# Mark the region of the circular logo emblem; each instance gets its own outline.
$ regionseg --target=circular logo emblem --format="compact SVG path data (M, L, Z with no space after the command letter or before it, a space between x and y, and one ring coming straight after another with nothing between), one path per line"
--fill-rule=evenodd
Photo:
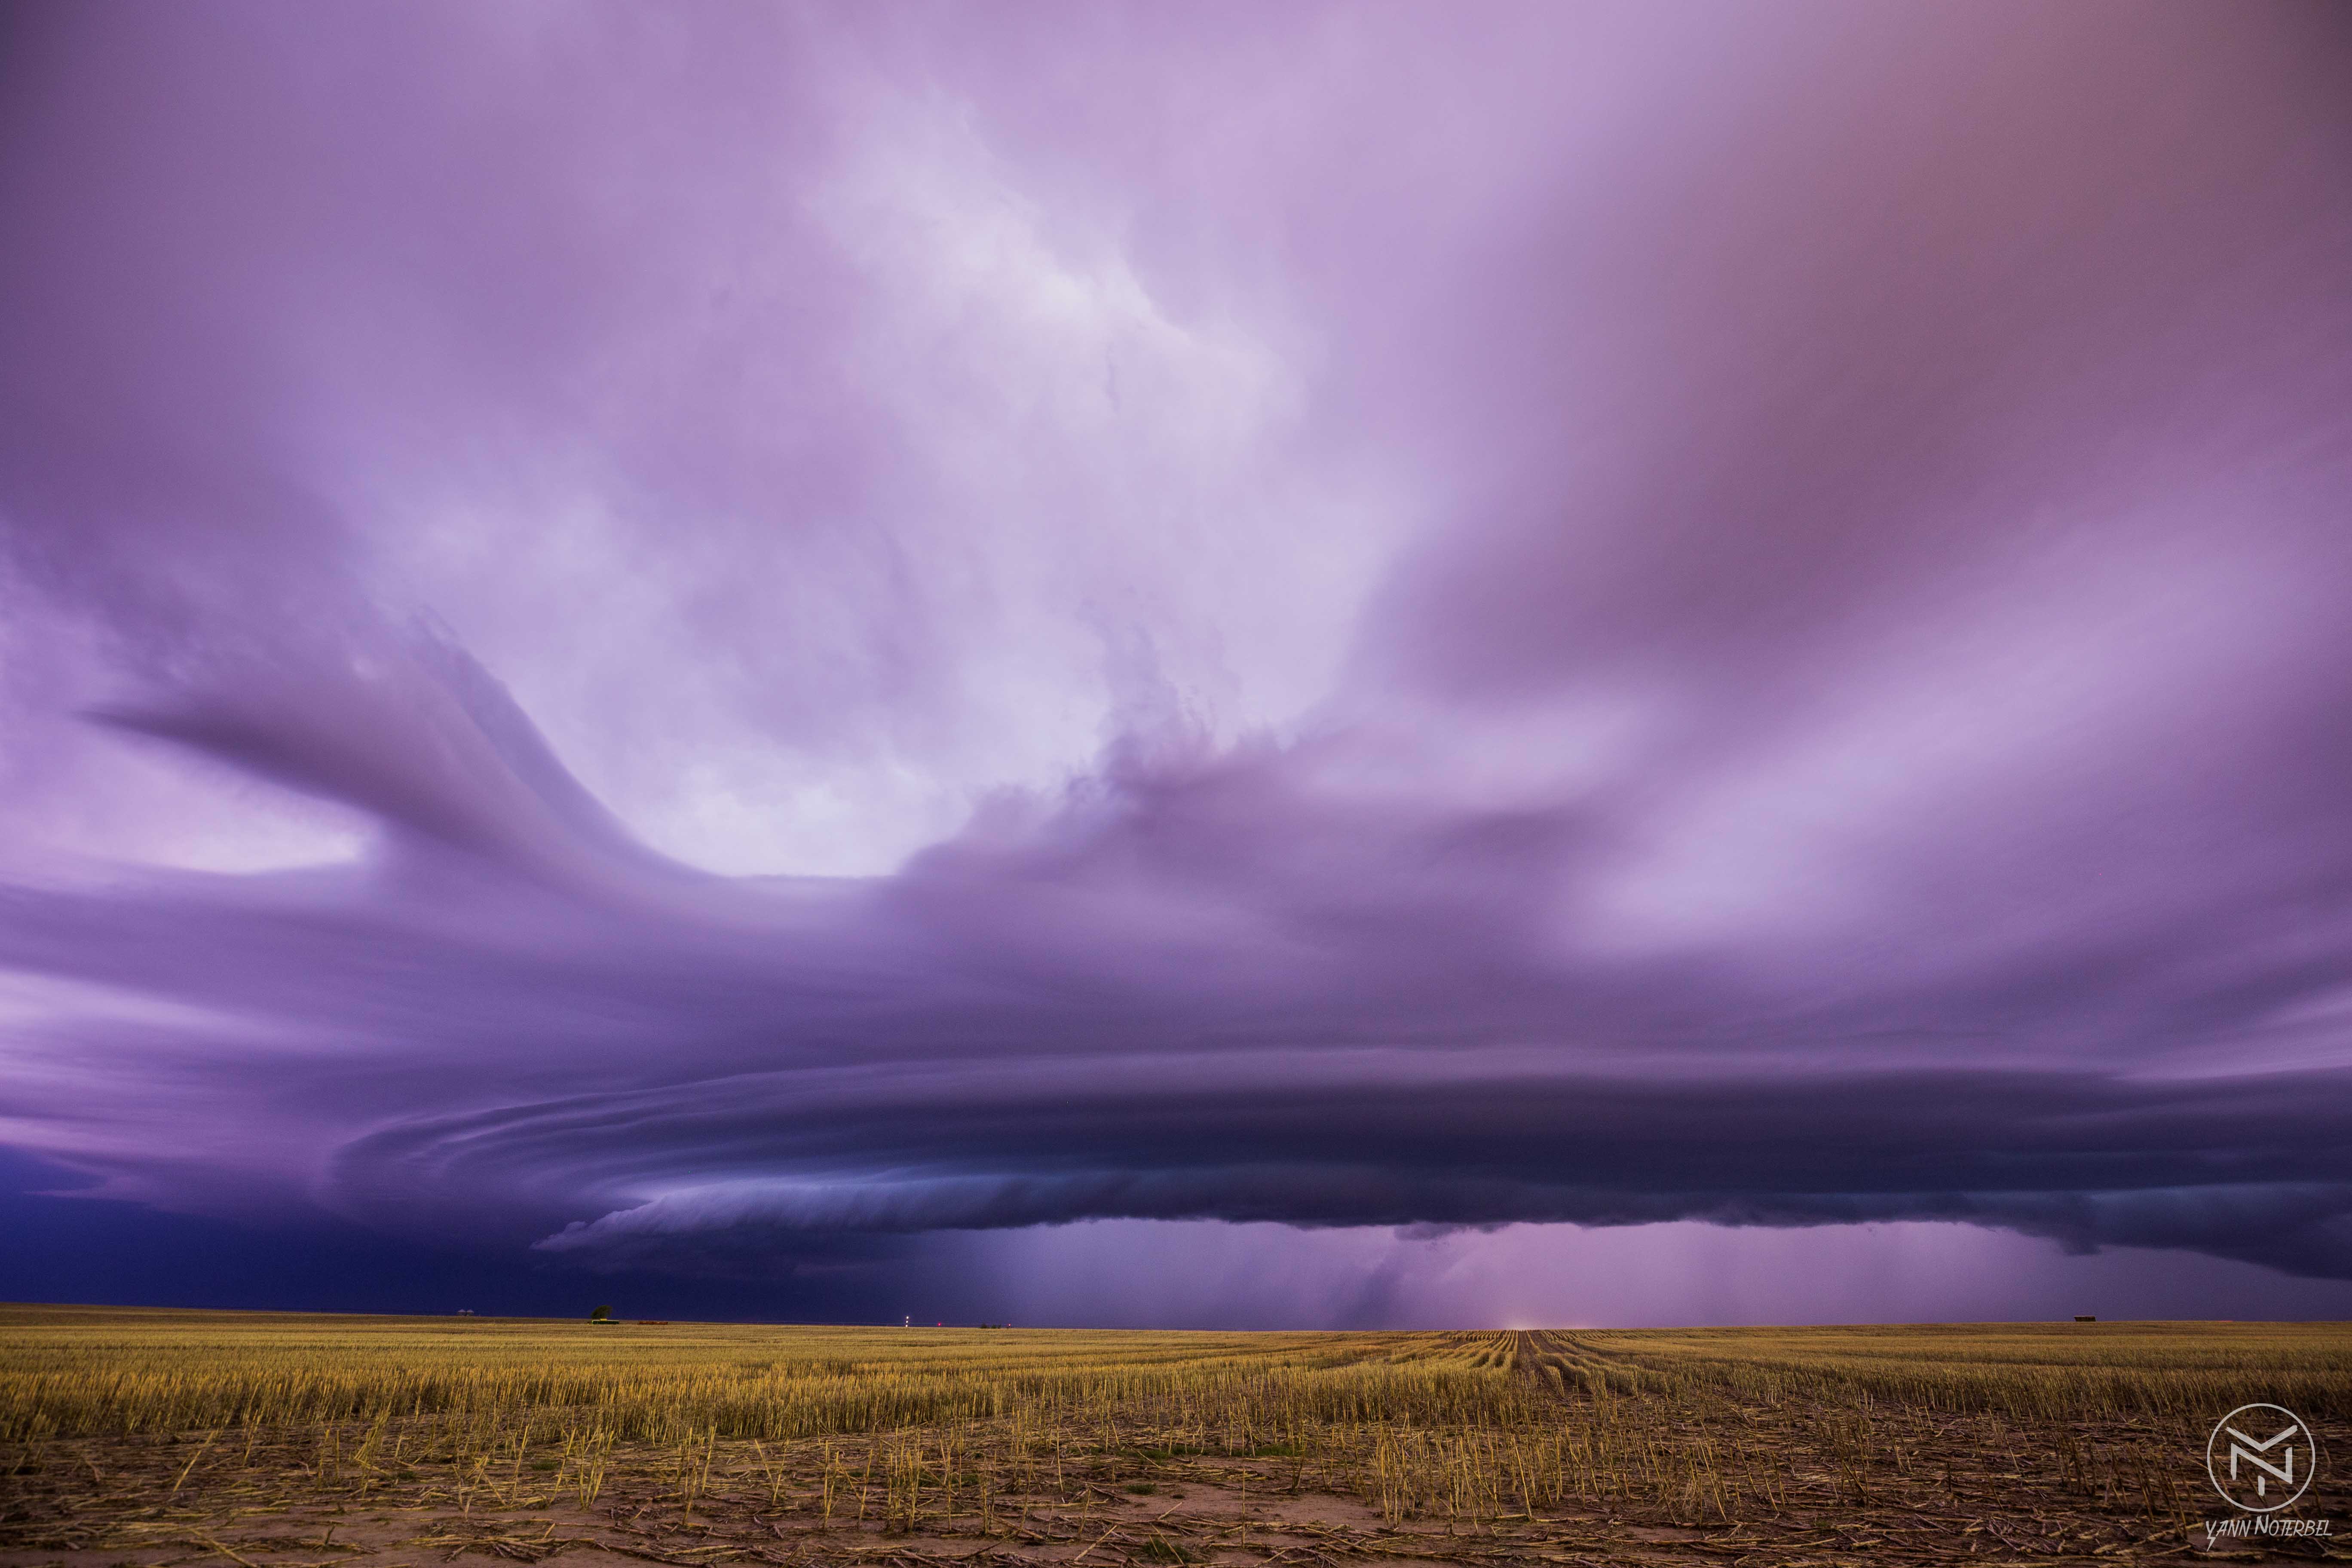
M2206 1465L2214 1488L2232 1505L2247 1512L2269 1513L2290 1505L2308 1489L2318 1464L2319 1453L2310 1429L2297 1415L2277 1405L2256 1403L2240 1406L2221 1419L2209 1438Z

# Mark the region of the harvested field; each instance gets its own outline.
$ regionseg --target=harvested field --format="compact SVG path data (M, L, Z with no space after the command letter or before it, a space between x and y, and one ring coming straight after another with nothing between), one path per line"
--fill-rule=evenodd
M1781 1564L1947 1561L2057 1562L2347 1554L2339 1539L2208 1539L2205 1521L2232 1513L2205 1480L2205 1441L2216 1416L2252 1399L2282 1403L2311 1421L2331 1459L2291 1515L2352 1525L2352 1329L2342 1325L2088 1324L1570 1333L1132 1333L367 1318L0 1307L0 1564L409 1564L480 1557L571 1563L1516 1563Z

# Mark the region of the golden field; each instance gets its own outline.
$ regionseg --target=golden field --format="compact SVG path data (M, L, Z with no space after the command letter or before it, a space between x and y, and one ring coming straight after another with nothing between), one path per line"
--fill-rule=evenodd
M2200 1519L2225 1507L2203 1488L2204 1436L2217 1415L2252 1399L2288 1405L2352 1460L2352 1328L2342 1325L2132 1323L1563 1332L1200 1333L561 1322L0 1307L0 1563L26 1563L427 1562L470 1552L528 1561L1515 1562L1553 1558L1771 1562L2166 1556L2195 1549ZM2341 1511L2343 1483L2331 1472L2304 1507Z

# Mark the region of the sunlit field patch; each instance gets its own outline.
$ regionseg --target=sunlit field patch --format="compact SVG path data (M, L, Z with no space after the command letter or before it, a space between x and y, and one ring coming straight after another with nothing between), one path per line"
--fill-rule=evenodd
M2257 1398L2290 1406L2313 1423L2328 1452L2352 1458L2352 1331L2341 1325L2103 1324L1521 1333L1149 1333L396 1319L18 1307L0 1310L0 1561L16 1563L418 1562L478 1553L519 1560L711 1562L1202 1562L1645 1560L1777 1562L2160 1554L2205 1547L2201 1520L2227 1510L2203 1477L2204 1438L2218 1415ZM2295 1511L2343 1517L2347 1489L2330 1470Z

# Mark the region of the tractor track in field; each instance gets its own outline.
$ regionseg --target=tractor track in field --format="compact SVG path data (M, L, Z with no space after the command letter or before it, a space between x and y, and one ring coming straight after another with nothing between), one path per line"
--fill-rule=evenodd
M1638 1387L1647 1375L1637 1364L1599 1352L1570 1335L1557 1331L1531 1330L1512 1332L1511 1363L1515 1375L1538 1395L1565 1404L1599 1389Z

